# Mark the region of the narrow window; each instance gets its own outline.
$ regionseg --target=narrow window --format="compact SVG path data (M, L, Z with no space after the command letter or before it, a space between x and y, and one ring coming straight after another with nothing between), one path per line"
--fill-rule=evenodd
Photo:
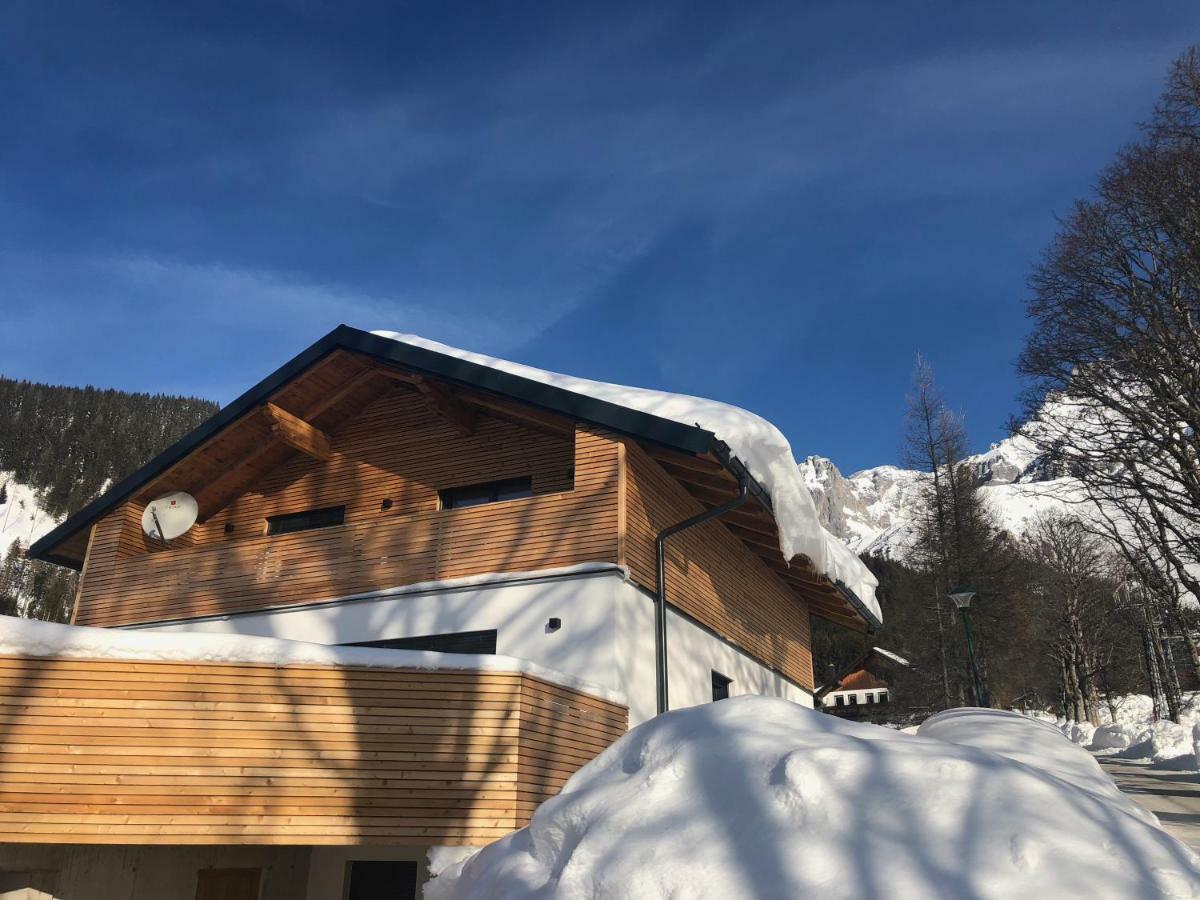
M717 701L727 699L730 695L730 686L733 680L714 670L711 672L712 690L712 700Z
M858 704L858 699L857 694L850 694L849 697L849 705L853 706Z
M477 631L428 635L357 642L344 645L402 650L421 650L451 653L495 655L496 651L497 631L493 629Z
M267 521L268 525L267 531L268 535L276 535L334 526L343 525L345 516L345 506L339 506L268 517Z
M888 700L888 691L881 691L878 696L878 703L886 703Z
M357 860L349 863L347 895L347 900L414 900L417 896L417 863L412 861L389 861Z
M445 489L439 492L442 510L468 507L509 500L525 498L532 496L532 482L530 476Z
M842 694L835 697L835 706L843 706L845 702L845 698Z

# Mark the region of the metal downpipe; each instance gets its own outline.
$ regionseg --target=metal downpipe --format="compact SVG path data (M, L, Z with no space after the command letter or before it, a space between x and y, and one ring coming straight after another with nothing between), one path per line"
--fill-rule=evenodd
M657 586L655 601L655 651L656 673L656 697L657 713L662 714L669 709L666 622L665 541L680 532L716 518L742 505L750 497L749 487L744 479L739 479L739 492L738 496L716 507L711 508L659 531L656 540Z

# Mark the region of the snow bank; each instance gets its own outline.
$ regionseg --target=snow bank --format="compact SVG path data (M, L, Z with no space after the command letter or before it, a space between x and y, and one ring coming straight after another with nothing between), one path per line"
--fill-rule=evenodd
M619 703L627 703L623 693L518 658L498 655L449 654L441 652L334 646L275 638L240 635L186 632L134 631L60 624L0 616L0 656L19 656L53 658L222 663L259 663L279 666L334 665L437 670L494 671L526 674Z
M1200 758L1194 738L1196 728L1200 726L1200 694L1185 695L1179 724L1167 720L1153 721L1153 699L1146 695L1134 694L1116 699L1116 720L1105 705L1100 709L1100 727L1060 719L1055 722L1056 728L1070 740L1101 755L1121 759L1147 761L1159 767L1177 770L1194 770L1200 767Z
M558 388L691 426L698 425L721 438L769 493L773 504L784 558L790 560L801 553L809 557L818 570L846 584L878 618L882 619L875 593L878 581L847 546L822 528L814 503L786 438L771 422L738 407L702 398L600 382L555 373L459 349L414 335L388 331L375 331L378 336L450 356Z
M443 872L425 887L428 900L475 898L771 898L971 898L1200 897L1200 859L1156 825L1155 818L1123 796L1088 753L1064 740L1051 726L997 710L962 710L932 718L914 736L821 714L779 699L746 696L662 715L637 727L573 777L559 795L540 806L529 825Z

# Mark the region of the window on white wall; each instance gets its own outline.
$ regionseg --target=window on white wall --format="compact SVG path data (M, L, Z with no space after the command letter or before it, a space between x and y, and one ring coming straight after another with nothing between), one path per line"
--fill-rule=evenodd
M731 679L714 670L711 672L712 680L712 700L715 701L726 699L730 696L730 687L732 683Z

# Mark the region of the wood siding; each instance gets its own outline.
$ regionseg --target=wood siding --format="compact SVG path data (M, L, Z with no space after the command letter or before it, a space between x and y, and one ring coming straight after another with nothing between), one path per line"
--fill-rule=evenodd
M618 558L620 442L599 430L581 427L565 438L496 417L482 416L475 434L464 435L436 415L413 391L393 390L333 434L333 456L324 463L296 454L196 531L188 544L150 553L140 528L140 507L129 503L97 523L83 578L75 620L78 624L110 626L248 611L317 601L407 584L493 572L528 571ZM438 491L447 487L531 475L535 497L449 511L438 509ZM347 521L341 526L274 536L265 535L266 516L345 504Z
M628 717L623 706L521 674L338 667L74 660L0 657L0 836L1 842L151 844L323 844L396 843L430 845L487 842L525 824L536 805L559 790L566 778L624 732Z
M751 655L808 690L813 690L810 623L807 605L718 520L681 532L667 542L666 574L669 603ZM655 539L660 530L704 510L702 505L634 442L627 443L625 459L625 559L634 580L652 592L657 588Z

